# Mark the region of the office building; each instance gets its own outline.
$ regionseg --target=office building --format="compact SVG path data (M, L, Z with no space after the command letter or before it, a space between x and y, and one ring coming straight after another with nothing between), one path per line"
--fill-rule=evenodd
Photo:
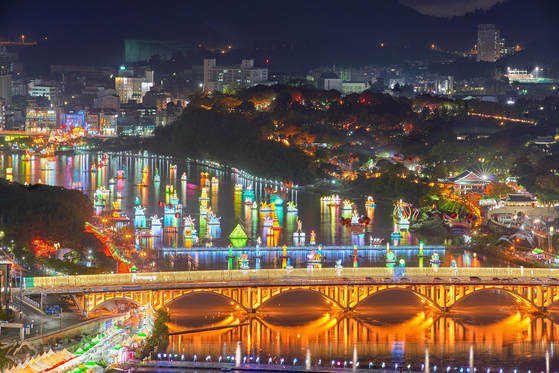
M0 130L4 130L6 127L6 110L5 99L4 99L0 97Z
M8 309L8 303L12 301L12 261L7 257L0 260L0 307L3 309Z
M277 84L275 82L268 82L268 68L255 68L253 60L242 60L241 65L231 66L217 66L216 59L204 59L204 76L203 91L219 91L221 92L239 88L249 88L260 84L269 85Z
M103 108L108 109L112 109L118 111L120 108L120 99L118 95L116 90L112 89L102 90L97 92L97 96L94 100L94 108L98 109Z
M6 47L0 46L0 69L6 69L10 70L11 64L10 60L9 60L7 51Z
M484 61L493 62L500 58L501 54L501 46L504 45L504 39L501 39L499 29L495 29L495 25L489 24L479 24L478 29L477 61Z
M131 100L135 100L137 103L141 103L145 95L154 85L154 71L145 71L144 76L135 76L133 70L126 70L123 66L119 72L119 76L115 78L115 87L121 103L127 103Z
M27 132L38 132L47 133L53 130L61 128L61 108L39 107L29 107L26 111L25 128Z
M118 111L113 109L107 108L98 108L96 109L91 109L86 115L86 127L88 135L95 135L112 136L116 134L117 123L118 115Z
M19 79L15 80L12 80L12 88L11 86L12 92L12 97L15 96L27 96L28 92L28 85L24 83L24 79Z
M344 81L342 83L342 95L345 96L355 93L360 94L368 88L369 84L366 82Z
M64 113L63 117L62 126L63 130L70 132L75 129L86 129L86 124L85 126L87 112L83 110L69 110Z
M89 81L100 81L109 77L117 75L117 67L87 66L63 65L51 65L50 70L51 73L64 74L67 76L70 75L76 75L85 77Z
M173 101L169 93L155 91L151 90L151 91L147 92L143 100L143 104L148 107L155 107L158 111L167 110L167 104Z
M62 91L58 83L54 81L44 81L40 79L36 79L28 83L28 90L29 96L34 97L41 97L49 100L49 101L52 106L62 106Z
M0 98L4 98L6 106L12 106L12 75L10 74L8 69L4 68L0 68Z
M334 89L341 93L343 92L342 79L338 77L337 73L331 72L323 72L317 80L317 88L320 90L330 90Z

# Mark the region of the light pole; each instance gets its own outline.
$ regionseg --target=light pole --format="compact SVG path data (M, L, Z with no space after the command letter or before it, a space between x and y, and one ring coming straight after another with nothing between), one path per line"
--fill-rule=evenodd
M41 313L40 314L41 319L40 328L40 335L42 335L43 331L43 294L41 291L40 300L40 309Z
M548 238L548 250L551 254L553 248L552 245L552 239L554 232L554 227L552 226L550 226L550 232Z

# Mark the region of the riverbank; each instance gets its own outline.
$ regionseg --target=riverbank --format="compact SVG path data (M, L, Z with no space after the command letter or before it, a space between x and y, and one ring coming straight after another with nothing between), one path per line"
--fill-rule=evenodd
M255 363L251 364L241 363L210 362L168 361L160 360L144 361L132 360L117 367L125 371L131 369L138 370L139 367L143 371L156 371L160 372L189 369L196 370L204 369L209 370L232 371L275 372L299 372L312 371L328 373L353 372L357 370L365 370L369 372L376 373L401 372L400 370L384 369L379 368L375 369L366 364L360 364L357 361L357 367L352 367L353 364L347 365L348 361L342 362L335 363L341 367L329 367L314 365L309 365L303 366L299 365L277 364L263 364ZM421 371L405 370L405 373L424 373ZM343 367L344 365L349 367Z

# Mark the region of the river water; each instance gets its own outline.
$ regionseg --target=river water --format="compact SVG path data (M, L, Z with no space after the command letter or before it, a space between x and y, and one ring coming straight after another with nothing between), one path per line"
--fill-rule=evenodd
M552 312L549 318L539 318L520 312L513 297L497 290L484 292L466 299L454 308L451 316L443 316L423 307L418 298L404 291L396 290L375 295L359 306L350 317L336 314L319 295L306 292L294 292L283 295L270 302L253 318L247 319L241 314L233 313L227 301L212 295L198 294L183 298L170 307L172 318L171 331L181 331L248 321L249 325L231 329L171 336L167 347L161 349L159 353L183 355L185 360L192 360L194 355L201 359L209 355L215 361L219 356L258 357L265 363L271 357L276 365L283 357L285 365L292 365L295 358L303 367L306 360L328 367L334 362L343 366L344 362L358 361L363 369L373 362L373 368L393 369L395 365L410 365L413 371L445 372L449 366L453 372L470 370L500 372L526 371L543 372L555 372L559 363L556 345L559 335L556 312Z
M442 316L428 309L412 294L396 290L374 296L359 306L352 316L337 314L319 295L306 292L295 292L282 295L262 308L256 316L249 319L244 314L235 312L228 301L211 294L194 294L180 299L170 307L172 318L171 330L177 331L246 321L250 324L237 328L169 337L169 346L159 352L183 355L190 360L194 354L204 356L260 357L262 363L270 358L276 363L282 358L290 365L296 357L299 365L319 362L324 366L358 360L363 368L373 362L374 368L410 365L413 370L442 371L464 369L518 371L553 371L557 365L555 342L559 335L554 311L549 318L538 318L521 312L512 297L503 292L491 291L470 297L454 308L451 316ZM102 154L92 153L25 160L23 155L0 155L0 175L22 183L42 183L70 188L80 186L93 198L96 189L103 186L109 190L104 209L106 213L120 192L122 209L131 219L129 225L133 228L150 227L149 217L156 214L163 218L161 233L155 237L138 241L142 249L166 248L167 254L191 254L198 269L227 269L227 260L223 252L185 249L182 218L189 215L195 219L196 230L206 232L200 225L201 172L208 172L208 178L216 177L219 182L210 186L208 204L220 218L221 237L212 243L217 246L228 246L228 234L240 223L253 243L263 236L263 214L250 208L234 190L234 184L253 185L256 201L270 201L265 189L271 182L249 180L234 172L214 169L210 166L158 157L143 152L131 154L109 154L106 165L91 173L91 164L102 159ZM297 229L297 219L302 220L308 243L312 231L316 232L317 245L352 245L358 238L337 222L343 212L321 201L322 195L295 188L282 195L284 202L293 201L299 206L296 214L277 209L276 213L282 229L278 245L293 244L293 234ZM420 239L404 231L400 241L390 241L393 230L392 208L365 209L365 200L355 200L358 213L372 218L363 243L367 246L369 237L382 238L393 245L417 245ZM460 250L436 249L424 253L439 252L443 267L455 260L458 266L498 266L507 264ZM383 250L359 246L359 266L382 266L386 264ZM165 213L159 202L167 202L166 185L173 186L183 207L181 218ZM341 259L344 266L352 266L351 250L324 251L326 268ZM278 268L281 264L281 252L263 249L260 268ZM295 267L304 266L308 249L290 249L288 253ZM408 266L418 266L417 250L396 250L398 259L403 258ZM134 218L134 206L136 197L145 209L145 217ZM426 244L445 244L442 237L421 237ZM147 187L139 187L145 165L150 171ZM118 169L124 171L125 178L109 186L109 179L116 178ZM187 269L187 262L175 260L175 270ZM152 181L157 167L161 178L159 183ZM188 181L180 181L183 173L187 173ZM170 164L176 164L177 170L170 170ZM12 176L6 173L12 167Z
M155 156L145 152L109 153L105 159L104 154L92 152L73 156L61 155L49 158L4 154L0 156L1 175L22 183L42 183L70 188L79 187L93 199L96 189L104 187L109 192L103 195L105 202L103 208L95 208L98 214L111 214L112 204L120 194L121 209L130 219L130 223L118 222L117 227L127 224L138 233L148 233L139 237L138 243L142 249L166 248L166 253L177 257L174 268L179 270L192 268L187 261L180 261L184 254L192 254L196 269L227 269L226 253L216 251L196 252L192 249L185 249L183 217L192 217L202 243L208 235L205 219L200 219L200 198L203 181L201 172L208 172L206 180L217 178L218 184L210 183L208 190L208 205L220 219L221 236L214 236L213 246L227 246L230 242L228 237L238 223L242 226L249 238L249 246L254 246L259 238L266 247L264 220L271 213L263 213L243 203L242 195L234 190L235 184L251 185L255 192L255 202L270 202L270 197L265 189L272 186L278 189L284 201L284 208L276 207L276 214L281 230L278 245L294 245L293 235L297 230L297 220L302 221L302 230L306 235L307 248L297 250L290 247L289 254L293 266L298 267L304 266L310 249L308 245L313 231L316 235L316 244L342 246L347 246L348 250L325 252L324 267L333 267L338 259L343 266L353 266L351 244L360 244L358 266L385 266L385 243L389 242L393 248L399 245L417 245L421 239L427 244L440 245L446 243L443 237L416 237L406 231L401 231L401 240L390 240L393 229L392 207L366 208L364 199L352 201L359 215L370 217L371 222L365 229L363 237L357 236L354 228L343 227L339 222L340 217L351 215L351 211L329 206L320 198L327 196L295 188L283 193L279 185L263 180L252 181L236 172L216 169L210 165L204 165ZM435 252L439 253L443 266L450 266L452 259L460 266L498 266L504 263L488 258L478 257L462 250L436 250L425 250L424 254L430 256ZM249 252L250 264L253 268L278 268L281 264L280 252L263 250L261 259L256 262L253 252ZM165 214L163 204L169 203L168 185L174 189L183 208L179 219L173 214ZM404 259L407 265L418 266L417 250L397 250L397 259ZM145 216L135 216L134 206L137 199L145 210ZM154 228L149 218L156 215L162 218L162 228ZM383 239L383 245L368 249L370 238ZM298 205L298 213L287 212L286 204L290 201ZM91 165L103 159L107 164L92 173ZM142 170L149 169L147 186L139 187L145 175ZM124 180L118 180L116 173L120 170L124 171ZM153 182L158 168L161 182ZM188 180L180 180L183 174L187 174ZM116 179L116 184L110 184L109 179ZM8 168L12 168L12 175L7 174ZM176 165L176 170L171 169L171 164Z

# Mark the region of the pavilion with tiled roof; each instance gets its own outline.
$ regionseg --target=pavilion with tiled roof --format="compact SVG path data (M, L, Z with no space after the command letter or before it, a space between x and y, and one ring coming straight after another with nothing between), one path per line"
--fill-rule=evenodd
M477 174L469 170L465 170L459 174L442 181L445 184L453 184L455 188L461 193L467 193L472 192L483 193L487 185L491 183L488 176L482 175Z

